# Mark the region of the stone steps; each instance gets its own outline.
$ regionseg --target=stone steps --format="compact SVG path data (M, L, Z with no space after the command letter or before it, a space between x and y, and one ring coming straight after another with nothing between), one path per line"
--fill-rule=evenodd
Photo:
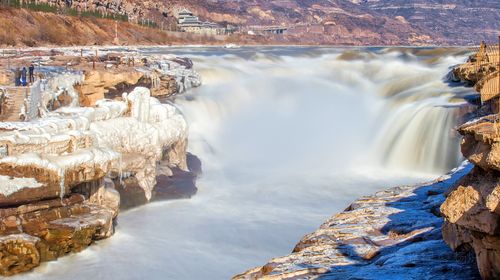
M4 107L5 111L0 117L0 121L11 122L20 121L19 117L20 109L24 103L26 92L29 88L18 88L14 89L9 89L7 95Z

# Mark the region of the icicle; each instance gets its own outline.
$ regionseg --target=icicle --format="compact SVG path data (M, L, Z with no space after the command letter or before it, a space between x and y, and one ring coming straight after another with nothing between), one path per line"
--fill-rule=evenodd
M65 173L63 169L61 169L59 170L60 184L60 199L62 200L64 198L65 192Z
M119 179L120 185L123 185L123 167L122 169L123 163L122 165L123 157L123 156L120 152L119 161Z

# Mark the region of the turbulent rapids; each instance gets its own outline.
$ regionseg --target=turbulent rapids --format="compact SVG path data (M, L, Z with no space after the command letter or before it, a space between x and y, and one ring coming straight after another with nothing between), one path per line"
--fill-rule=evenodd
M445 79L450 66L464 61L465 53L459 50L435 51L431 49L382 49L272 48L243 48L223 52L218 49L142 49L144 53L175 53L193 58L196 68L203 78L203 86L192 90L175 101L189 123L189 151L202 159L203 175L198 181L199 193L190 200L158 202L120 214L115 238L103 241L78 255L72 255L41 266L32 273L23 275L18 279L88 279L112 274L116 279L136 279L145 275L152 279L226 279L248 268L262 263L271 257L288 253L299 238L315 228L330 215L343 209L355 198L390 186L420 182L444 173L460 164L458 138L452 131L465 110L466 89L459 87L450 87Z

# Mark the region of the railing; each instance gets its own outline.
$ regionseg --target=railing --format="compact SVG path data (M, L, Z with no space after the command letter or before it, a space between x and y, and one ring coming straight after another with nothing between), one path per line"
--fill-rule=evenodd
M39 109L41 105L42 99L42 93L45 89L47 84L45 80L38 79L30 86L23 87L9 86L4 86L0 87L0 95L2 92L2 104L5 104L7 99L14 99L16 95L23 94L23 100L22 105L18 108L11 108L14 110L18 109L18 112L20 119L27 121L38 118L39 116ZM1 114L4 114L8 108L3 107ZM10 106L14 106L14 104L9 104Z
M499 38L499 44L486 44L483 41L479 47L474 48L475 54L470 58L469 63L471 63L476 77L476 88L480 93L482 102L485 102L494 98L500 98L500 36Z

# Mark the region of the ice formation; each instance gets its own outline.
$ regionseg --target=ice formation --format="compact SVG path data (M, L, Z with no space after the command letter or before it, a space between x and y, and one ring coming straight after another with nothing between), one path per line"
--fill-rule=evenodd
M103 176L111 171L134 173L149 200L156 182L156 164L161 158L163 153L178 142L185 142L187 134L187 125L182 115L173 105L160 103L156 98L151 97L149 89L138 87L128 95L124 93L124 101L100 100L95 108L73 107L64 107L47 114L45 118L23 123L0 123L0 129L7 130L0 133L0 145L4 150L5 155L0 160L0 175L10 176L19 181L20 173L25 177L30 177L22 184L18 184L20 188L34 186L38 182L53 184L59 181L60 187L59 194L62 198L71 186L79 182L89 182ZM1 189L4 195L11 195L16 190L10 187ZM6 177L2 177L2 186L12 184L7 182ZM36 172L23 172L22 170L36 170Z
M25 188L37 188L42 186L44 185L31 178L13 178L6 176L1 176L0 174L0 189L1 193L5 196L9 196L9 195L18 191Z
M186 169L187 125L183 116L174 105L161 103L156 97L168 97L201 84L201 80L189 59L172 57L170 62L163 62L161 56L147 56L136 54L124 60L123 54L110 56L122 66L116 70L81 72L58 66L42 66L36 69L41 76L16 105L20 110L13 113L14 119L21 113L23 122L0 122L0 275L7 276L27 271L37 266L42 262L54 260L70 252L80 252L95 241L111 236L114 231L114 221L121 209L137 206L162 197L162 190L167 189L175 172L184 174ZM184 175L180 180L194 180L193 176ZM0 91L0 100L5 98L4 91ZM131 92L118 95L135 87ZM44 57L44 62L48 61L51 57ZM137 85L146 85L148 89Z

